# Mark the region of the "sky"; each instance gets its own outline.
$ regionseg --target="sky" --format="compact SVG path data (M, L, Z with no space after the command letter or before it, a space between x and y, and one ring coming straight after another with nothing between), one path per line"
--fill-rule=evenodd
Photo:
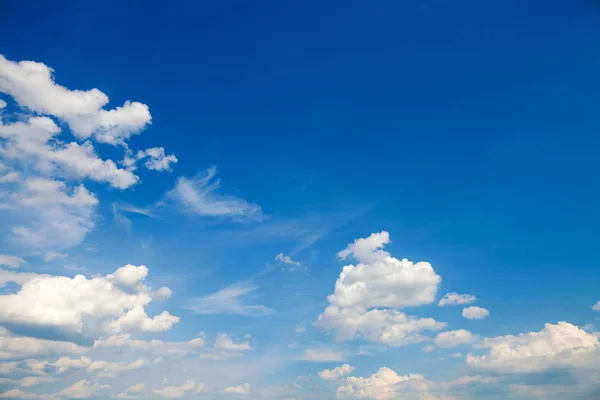
M600 283L599 210L600 7L594 0L481 2L470 0L209 2L60 2L0 1L0 272L0 399L224 399L273 400L346 399L396 400L503 399L600 399Z

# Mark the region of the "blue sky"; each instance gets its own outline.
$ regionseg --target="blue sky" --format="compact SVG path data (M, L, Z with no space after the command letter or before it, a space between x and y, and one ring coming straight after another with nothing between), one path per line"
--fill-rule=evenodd
M598 182L600 33L598 5L591 1L492 2L424 0L370 4L363 2L205 2L164 4L156 2L4 2L0 7L0 217L4 229L0 233L0 398L68 399L72 398L335 399L466 399L595 398L600 392L600 314L598 233L600 186Z

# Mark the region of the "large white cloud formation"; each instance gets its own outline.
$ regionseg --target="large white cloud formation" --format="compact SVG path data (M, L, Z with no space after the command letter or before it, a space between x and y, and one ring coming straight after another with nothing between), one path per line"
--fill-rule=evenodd
M153 291L142 283L148 273L147 267L127 265L118 269L112 274L89 279L82 275L78 275L73 278L61 276L38 275L24 282L17 293L0 295L0 324L12 331L22 335L91 345L96 338L105 335L137 330L153 332L165 331L180 320L166 311L152 318L147 315L144 309L152 300Z
M483 339L483 346L488 349L486 353L481 355L469 354L466 359L467 363L471 366L503 373L522 373L539 372L562 367L586 367L600 360L600 342L597 336L567 322L560 322L556 324L546 324L541 331L521 334L516 336L510 335Z
M426 380L423 376L416 374L411 374L404 376L399 375L394 371L386 367L383 367L369 377L365 378L361 377L348 377L345 384L339 387L336 392L337 399L369 399L376 400L399 399L430 399L434 398L430 394L432 383Z
M390 241L388 232L382 231L365 238L356 240L337 255L342 259L353 258L359 261L359 265L345 265L336 283L334 293L328 297L329 305L316 321L315 326L331 331L341 340L350 339L359 335L367 340L397 346L420 341L425 338L419 333L424 330L441 330L447 325L430 318L421 318L409 316L398 309L432 303L435 299L437 288L441 280L428 262L414 263L405 259L398 260L381 248Z

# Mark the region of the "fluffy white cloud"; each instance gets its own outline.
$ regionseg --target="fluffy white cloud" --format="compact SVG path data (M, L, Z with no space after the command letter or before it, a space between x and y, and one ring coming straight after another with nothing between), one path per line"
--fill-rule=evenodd
M234 342L226 333L221 333L217 335L214 347L219 350L234 351L245 351L253 349L248 341Z
M468 354L466 360L469 365L502 373L519 372L523 373L543 371L558 367L583 367L590 364L595 360L600 360L600 343L597 336L589 333L578 327L566 322L560 322L555 325L547 323L541 331L521 334L517 336L510 335L483 339L483 346L489 350L483 355Z
M136 160L145 160L144 166L150 170L163 171L171 171L171 164L178 162L178 159L173 155L166 155L163 147L154 147L156 148L151 148L141 151L143 150L138 151L136 155Z
M25 121L19 121L6 125L0 123L0 138L5 139L5 143L0 147L0 155L6 160L10 160L33 168L41 174L55 176L80 179L87 178L108 183L113 187L121 189L127 188L138 182L138 177L126 169L118 168L112 160L103 160L97 155L91 142L87 141L82 144L74 142L66 143L55 138L61 133L60 128L49 117L32 117Z
M485 318L489 316L489 312L487 309L475 306L469 306L471 307L467 307L462 310L462 316L467 319L481 319Z
M592 307L592 310L596 311L600 311L600 301L596 302Z
M285 264L299 266L300 264L300 262L295 261L289 256L282 253L280 253L276 255L275 259Z
M224 389L224 393L231 394L240 394L245 395L250 393L250 384L246 383L241 386L231 386Z
M333 370L326 369L318 373L318 376L323 379L328 381L340 379L344 377L349 375L353 372L355 368L348 364L343 364L342 366L331 369Z
M0 91L9 94L22 106L37 113L54 115L68 123L73 133L81 138L87 138L93 135L97 141L113 144L121 144L133 134L138 133L152 120L147 106L141 103L128 101L122 106L108 111L103 108L109 101L108 97L98 89L93 89L85 91L68 89L55 83L53 76L53 70L44 64L31 61L12 62L0 55Z
M336 283L334 293L327 298L331 305L341 307L384 307L401 308L432 303L435 299L436 291L441 279L435 272L430 264L426 262L414 263L405 259L399 261L381 248L390 241L388 232L383 231L362 239L358 239L338 254L344 260L351 257L359 261L359 265L348 265L344 267Z
M152 301L150 289L141 283L147 274L147 267L127 265L104 277L96 277L89 279L82 275L73 277L40 275L23 283L19 291L15 294L0 295L0 323L9 329L20 334L47 339L70 341L81 344L92 344L94 339L103 335L135 330L155 332L167 330L179 320L166 311L152 318L147 316L143 308Z
M336 392L337 399L371 399L375 400L398 399L433 399L429 394L432 384L422 376L417 374L410 374L405 376L401 376L389 368L383 367L371 376L366 378L360 377L349 377L344 385L339 387Z
M446 323L437 321L431 318L418 318L395 310L383 309L374 309L366 311L362 308L341 308L333 306L328 306L315 323L315 326L334 332L339 340L347 340L357 337L361 337L369 341L394 346L400 346L420 342L427 339L420 333L425 330L437 331L446 327Z
M453 292L444 295L440 300L438 304L439 306L452 305L461 305L470 304L478 300L475 296L468 294L460 294Z
M178 178L176 186L168 193L168 197L177 202L183 209L192 214L200 216L225 217L230 217L236 219L261 219L264 217L260 205L250 203L243 199L236 197L222 195L216 192L220 187L220 179L215 179L216 173L216 168L214 166L193 178L188 178L182 177Z
M470 343L473 342L474 338L471 332L463 329L458 329L460 330L448 331L440 333L434 338L434 342L438 347L442 347L447 348Z
M208 314L237 314L257 317L272 314L274 311L263 305L247 305L244 300L259 287L245 283L229 286L209 295L203 297L192 299L189 303L186 308L197 314L203 315Z
M447 325L430 318L419 318L407 315L396 309L432 303L435 299L437 288L441 279L427 262L414 263L405 259L399 261L381 248L389 242L389 234L384 231L362 239L357 239L338 255L343 259L350 257L355 258L360 264L345 266L336 282L334 293L328 297L329 305L314 324L315 326L333 332L339 340L351 339L358 336L370 341L396 346L423 341L424 337L419 333L424 330L441 330Z
M9 268L19 268L21 264L27 262L23 259L19 257L8 255L0 254L0 266L5 266Z

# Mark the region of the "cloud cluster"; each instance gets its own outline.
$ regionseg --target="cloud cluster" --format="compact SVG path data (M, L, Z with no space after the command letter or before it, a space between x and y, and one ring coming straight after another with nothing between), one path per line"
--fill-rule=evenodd
M390 241L388 232L383 231L355 241L337 255L342 259L355 258L360 264L344 266L336 282L334 293L328 297L329 305L314 324L317 327L333 332L339 340L345 340L360 336L369 341L398 346L425 340L420 332L424 330L441 330L447 325L430 318L421 318L410 316L397 309L433 303L441 279L427 262L414 263L405 259L400 260L393 257L381 248Z
M63 341L69 341L81 345L92 345L95 339L105 335L131 331L161 332L169 329L180 320L166 311L151 318L146 313L144 308L152 301L153 291L142 283L148 273L148 267L127 265L116 270L113 274L89 279L82 275L78 275L73 278L61 276L37 275L22 283L20 290L14 294L0 295L0 324L15 333L26 336Z
M318 373L318 376L322 379L329 381L337 380L347 376L353 372L355 368L348 364L343 364L342 366L331 369L333 370L326 369Z

